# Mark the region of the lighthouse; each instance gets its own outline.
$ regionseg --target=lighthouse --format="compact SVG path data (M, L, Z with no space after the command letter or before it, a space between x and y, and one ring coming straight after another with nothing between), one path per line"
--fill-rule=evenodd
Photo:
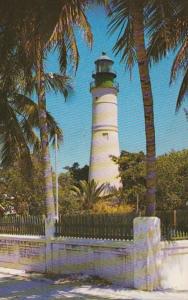
M112 68L114 62L103 52L101 56L95 61L95 71L92 76L94 80L90 85L90 89L93 101L92 108L92 136L90 156L89 181L94 180L99 184L106 184L108 188L114 187L118 189L121 187L121 183L119 175L118 165L112 160L112 156L119 157L120 153L119 147L118 128L118 107L117 103L118 85L115 81L116 75Z

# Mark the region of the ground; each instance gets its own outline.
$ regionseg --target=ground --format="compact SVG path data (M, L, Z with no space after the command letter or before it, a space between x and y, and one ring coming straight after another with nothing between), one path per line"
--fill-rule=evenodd
M22 272L4 269L0 268L0 299L5 300L18 300L31 299L42 300L49 299L94 300L116 299L117 300L182 300L188 300L188 291L169 291L147 292L124 289L109 285L100 281L81 278L80 280L67 278L55 278L51 279L42 277L39 274L27 275Z

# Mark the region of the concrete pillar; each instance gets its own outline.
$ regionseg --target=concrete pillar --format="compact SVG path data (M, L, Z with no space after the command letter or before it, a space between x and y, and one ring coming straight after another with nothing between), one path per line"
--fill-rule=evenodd
M55 218L46 218L45 221L45 228L46 246L46 254L45 252L46 260L46 265L45 272L47 273L51 273L53 269L52 249L52 239L55 235Z
M150 291L155 290L160 288L160 275L159 271L160 265L160 242L161 238L160 227L160 219L156 217L138 217L134 219L134 286L136 289Z
M55 218L46 218L45 221L45 234L46 238L49 238L54 237L55 233Z

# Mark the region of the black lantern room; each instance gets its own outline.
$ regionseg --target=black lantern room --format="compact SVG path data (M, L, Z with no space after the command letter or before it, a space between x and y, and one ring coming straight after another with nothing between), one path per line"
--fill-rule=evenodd
M91 88L94 87L113 87L117 88L115 83L114 82L115 77L116 79L116 74L113 70L112 67L114 63L106 54L105 52L102 52L102 55L95 61L96 69L92 76L94 78L94 82L92 83Z

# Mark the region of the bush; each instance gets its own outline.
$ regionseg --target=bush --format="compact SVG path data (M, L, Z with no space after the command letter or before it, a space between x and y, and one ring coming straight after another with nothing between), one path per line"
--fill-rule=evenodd
M115 205L109 202L99 201L93 207L92 212L97 213L130 213L134 211L135 210L133 205L127 204L117 204Z

